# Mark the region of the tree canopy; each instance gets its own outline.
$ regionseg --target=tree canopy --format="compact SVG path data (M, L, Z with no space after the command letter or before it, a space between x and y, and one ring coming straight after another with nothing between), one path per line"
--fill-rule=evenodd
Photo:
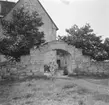
M77 48L81 48L83 53L83 55L87 55L91 57L93 59L98 61L102 61L108 59L108 53L105 46L106 42L108 42L108 44L109 45L109 40L108 41L106 39L105 44L103 42L101 38L101 36L97 36L94 32L90 25L88 24L86 24L86 25L82 27L78 27L77 25L72 26L70 29L66 29L66 32L69 34L66 36L59 36L59 40L62 40L71 45L75 46ZM108 47L109 49L109 47L108 45Z
M3 32L4 38L0 40L0 53L1 53L7 56L11 56L15 58L16 60L21 57L20 56L29 54L30 53L30 49L35 46L37 46L37 47L41 45L45 41L44 38L44 33L39 31L39 26L40 28L43 24L42 20L38 13L36 11L31 13L28 12L30 11L28 11L23 7L19 9L13 10L12 14L12 18L11 20L7 20L3 19L1 23L2 23Z

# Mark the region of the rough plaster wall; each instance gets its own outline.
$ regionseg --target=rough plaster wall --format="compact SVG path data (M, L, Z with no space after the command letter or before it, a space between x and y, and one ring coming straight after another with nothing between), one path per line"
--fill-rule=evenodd
M20 60L21 58L21 64L26 66L26 65L30 64L30 56L28 55L26 56L21 56Z
M45 40L48 42L54 40L56 40L56 28L52 21L51 20L45 12L39 3L38 0L19 0L19 1L15 7L13 9L19 8L20 7L25 6L26 9L29 10L30 13L34 11L37 11L41 17L42 18L42 22L45 24L39 28L41 32L42 31L43 31L45 35ZM12 10L5 18L5 19L9 19L10 20L12 16Z
M48 65L50 68L49 67L50 72L54 75L55 74L55 70L57 70L57 66L58 68L56 61L56 51L55 50L51 50L51 51L45 53L44 56L44 65Z
M44 62L44 54L41 53L40 49L32 49L30 53L31 60L30 61L30 65L31 63L34 68L32 69L37 70L43 72L44 70L43 66L44 64L43 60Z

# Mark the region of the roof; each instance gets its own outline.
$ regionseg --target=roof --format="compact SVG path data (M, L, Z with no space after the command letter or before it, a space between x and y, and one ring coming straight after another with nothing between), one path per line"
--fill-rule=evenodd
M37 0L47 15L54 25L55 25L56 29L57 31L58 29L58 27L57 26L52 19L43 6L40 2L41 1ZM17 3L13 2L10 2L15 4L10 10L10 12L12 8L13 9L17 4L20 0L18 0ZM9 13L5 14L8 15L8 14Z
M1 6L1 10L0 17L2 17L8 14L13 7L15 6L15 2L4 1L0 1Z

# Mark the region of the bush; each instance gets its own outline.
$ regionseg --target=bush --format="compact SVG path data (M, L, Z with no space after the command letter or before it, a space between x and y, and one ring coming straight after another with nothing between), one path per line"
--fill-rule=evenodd
M46 65L44 65L44 72L50 72L50 66Z

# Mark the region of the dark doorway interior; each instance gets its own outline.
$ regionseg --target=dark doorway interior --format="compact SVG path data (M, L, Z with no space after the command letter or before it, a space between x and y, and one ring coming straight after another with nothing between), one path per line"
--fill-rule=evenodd
M61 68L61 61L59 60L57 60L58 68Z

